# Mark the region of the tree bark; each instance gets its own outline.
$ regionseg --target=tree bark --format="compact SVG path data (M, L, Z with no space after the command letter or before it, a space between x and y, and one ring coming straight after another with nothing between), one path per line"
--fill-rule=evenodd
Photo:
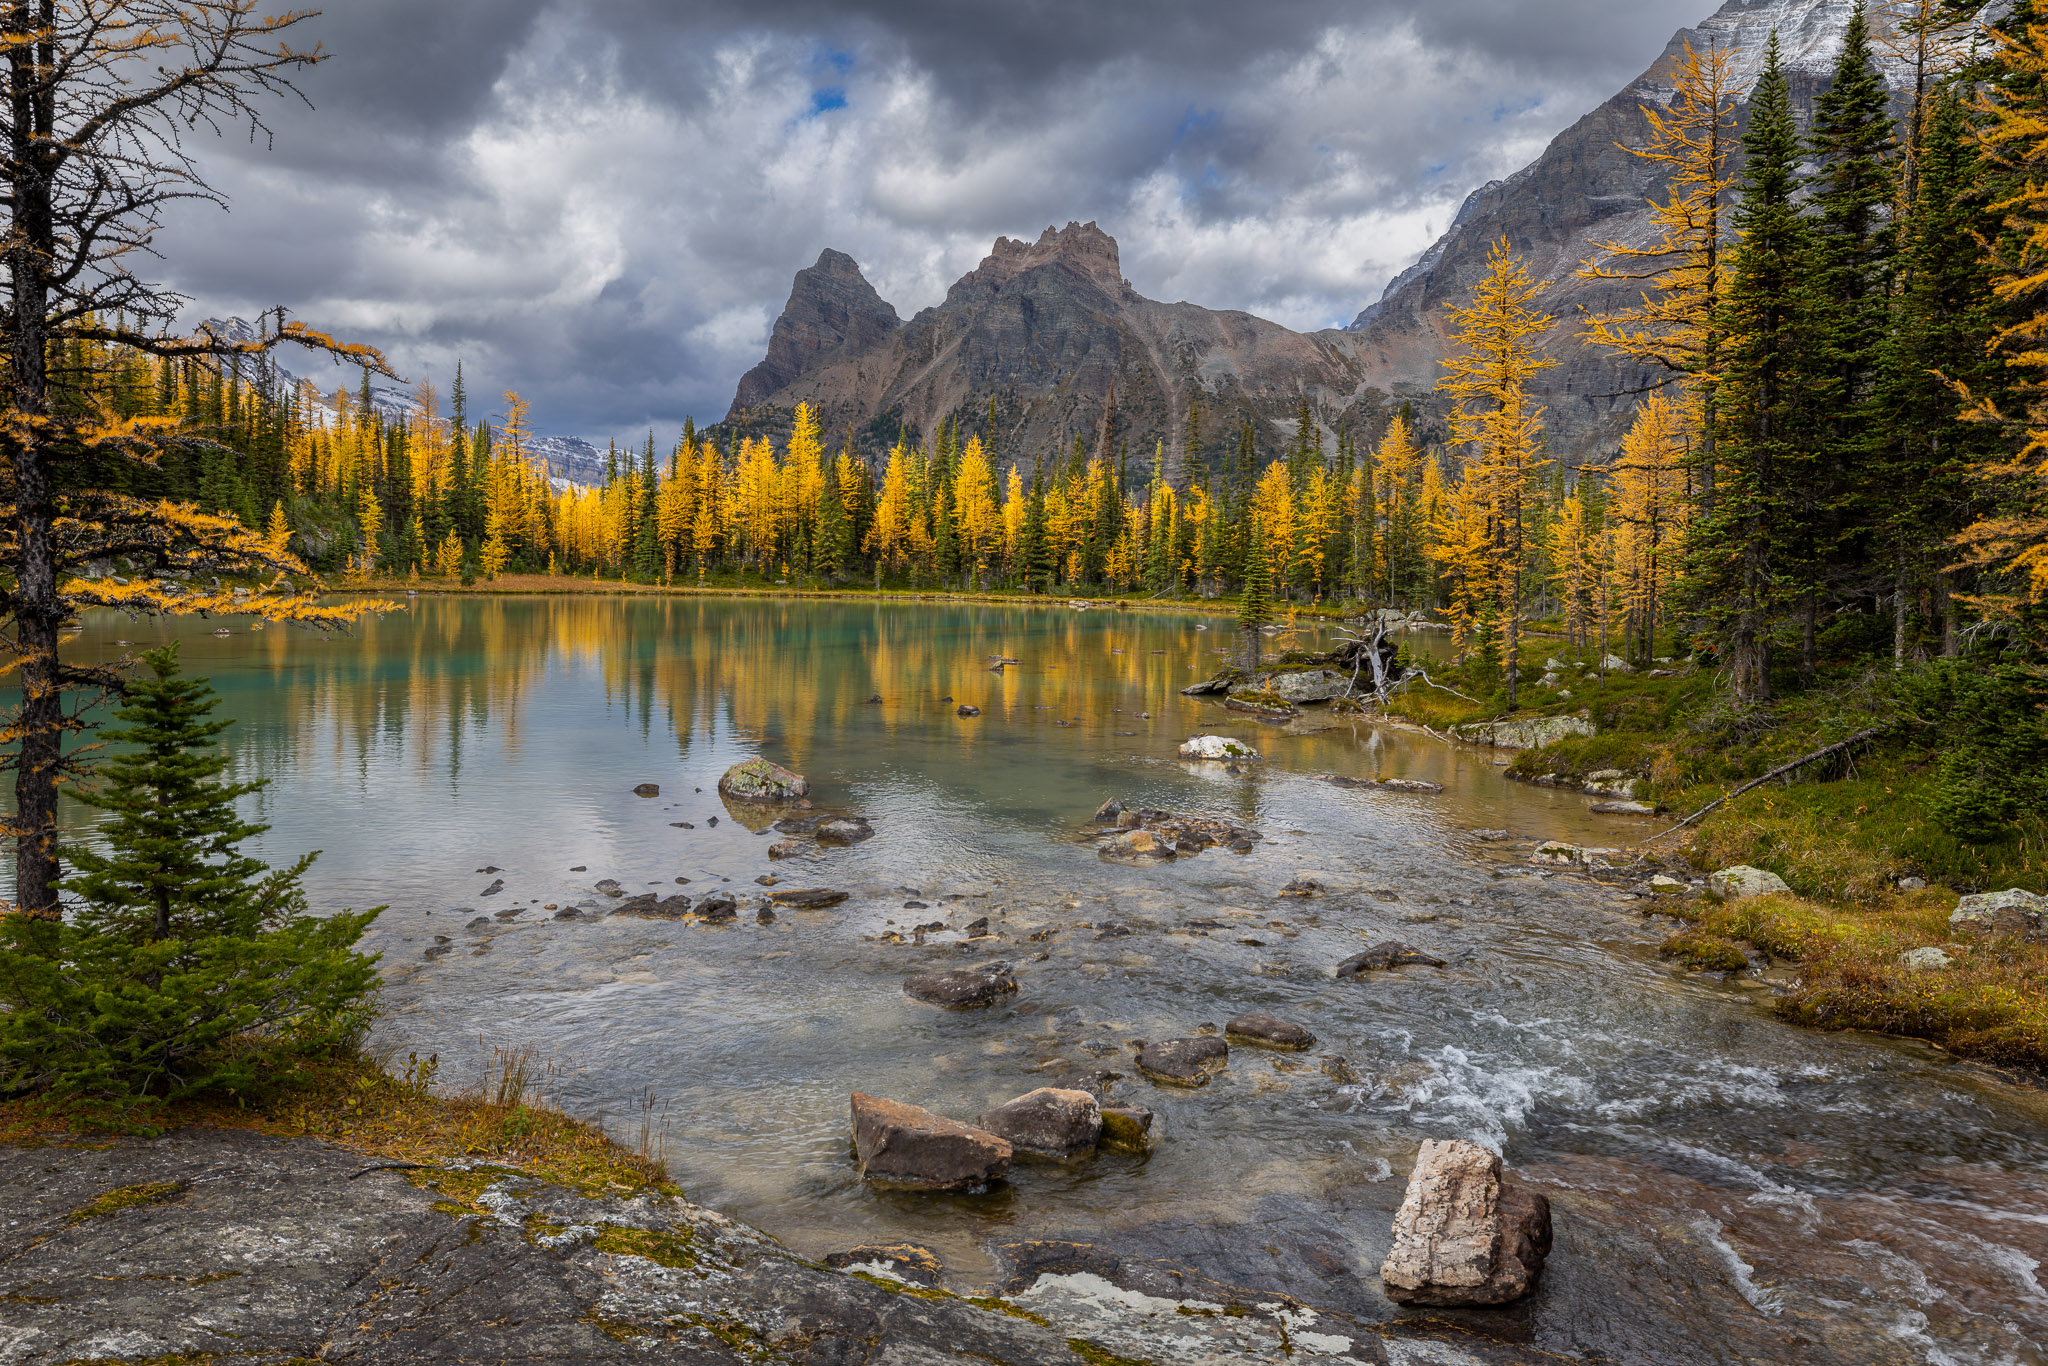
M19 562L11 605L22 687L15 793L16 909L41 920L59 918L57 797L62 745L62 691L57 648L64 609L57 595L53 479L41 422L50 415L48 360L49 271L56 248L46 139L55 115L47 81L48 49L28 36L49 23L50 0L37 5L19 3L8 6L3 27L10 42L12 239L6 258L10 289L10 369L15 437L7 453L14 474Z

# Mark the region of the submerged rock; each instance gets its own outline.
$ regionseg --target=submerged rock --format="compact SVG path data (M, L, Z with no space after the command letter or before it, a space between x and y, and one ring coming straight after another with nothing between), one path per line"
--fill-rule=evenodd
M2036 895L2017 888L2000 892L1974 894L1961 898L1949 921L1951 931L1993 938L2013 938L2039 941L2048 937L2044 932L2044 916L2048 916L2048 896Z
M800 842L792 840L775 843L768 848L768 855L771 860L782 860L798 856L805 852L806 846Z
M1324 895L1324 889L1321 883L1309 878L1296 878L1281 889L1278 896L1285 897L1315 899Z
M849 893L830 889L788 889L770 893L769 900L778 906L791 909L823 909L838 905L848 899Z
M1098 856L1103 859L1131 862L1171 860L1176 855L1173 846L1149 830L1140 828L1125 831L1106 841L1098 851Z
M633 789L635 795L644 798L654 798L660 796L660 789L657 783L641 783Z
M747 802L773 802L792 801L809 795L809 786L807 778L757 756L730 767L719 780L718 791L729 800Z
M1179 747L1180 757L1204 760L1232 760L1237 761L1256 760L1262 757L1256 749L1240 741L1222 736L1208 735L1190 738Z
M987 1006L1019 990L1017 980L1006 971L981 970L959 970L913 976L903 983L904 994L919 1001L952 1009L967 1009Z
M1229 1048L1223 1037L1200 1036L1145 1044L1137 1053L1135 1063L1140 1072L1156 1083L1187 1088L1206 1086L1212 1078L1227 1069Z
M715 922L734 920L737 914L737 903L732 896L724 894L715 894L702 900L697 906L697 913L703 920Z
M1303 1026L1265 1014L1249 1013L1232 1018L1224 1027L1225 1038L1230 1042L1283 1051L1304 1051L1314 1046L1317 1038Z
M1446 962L1401 941L1384 941L1340 962L1335 972L1338 978L1352 977L1368 971L1389 970L1403 966L1416 965L1444 967Z
M1388 1297L1403 1305L1444 1306L1500 1305L1522 1298L1535 1288L1552 1241L1549 1203L1544 1196L1504 1182L1498 1157L1468 1140L1424 1141L1393 1227L1394 1242L1380 1272Z
M982 713L980 707L970 704L961 704L956 709L956 715L963 718L979 717Z
M1008 1141L1016 1152L1065 1159L1093 1149L1102 1134L1103 1122L1096 1096L1085 1090L1041 1087L984 1113L975 1120L976 1126Z
M1776 873L1746 865L1737 865L1711 874L1708 880L1709 891L1718 900L1733 901L1768 895L1790 895L1791 889Z
M1104 824L1115 824L1125 809L1119 799L1110 798L1099 807L1092 818L1094 822Z
M837 817L822 821L816 826L815 835L820 845L835 846L851 846L865 841L873 836L872 827L866 819L855 817Z
M622 902L612 910L614 915L627 915L657 919L681 919L689 912L692 903L690 898L680 894L658 899L651 893Z
M1530 861L1535 864L1557 866L1590 866L1595 858L1585 848L1560 841L1545 841L1537 846L1531 855Z
M1012 1145L1001 1137L906 1104L856 1093L851 1096L852 1133L862 1179L888 1188L926 1190L978 1190L1007 1175L1012 1159Z
M942 1283L943 1268L940 1259L931 1250L918 1245L907 1244L865 1245L827 1255L824 1259L825 1266L838 1270L865 1271L926 1289L937 1289Z

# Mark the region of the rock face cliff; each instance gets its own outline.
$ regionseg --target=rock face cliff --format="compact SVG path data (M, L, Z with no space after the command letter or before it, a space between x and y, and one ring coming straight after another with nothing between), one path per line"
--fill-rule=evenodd
M852 430L863 448L887 446L902 428L925 434L957 412L971 431L986 432L994 403L994 435L1006 459L1069 449L1077 435L1093 450L1108 428L1113 446L1127 445L1135 459L1148 459L1155 441L1165 441L1178 469L1188 466L1182 445L1191 407L1199 400L1206 417L1198 459L1235 444L1240 410L1257 418L1261 445L1270 452L1292 436L1303 396L1330 429L1347 417L1368 430L1391 399L1372 387L1344 332L1305 335L1245 313L1144 299L1121 275L1117 243L1092 222L1047 229L1034 243L1001 237L981 264L954 284L942 303L901 324L847 257L831 250L798 275L763 362L741 380L728 423L778 426L799 401L814 405L828 435Z
M1642 108L1672 99L1671 73L1688 43L1698 52L1714 47L1732 51L1736 88L1747 91L1761 69L1768 39L1777 32L1798 115L1804 121L1828 80L1855 0L1731 0L1695 28L1681 30L1643 76L1559 135L1536 162L1504 180L1487 185L1470 195L1448 232L1345 330L1357 339L1360 364L1383 386L1400 391L1430 385L1447 346L1447 304L1462 300L1483 272L1488 252L1503 235L1530 259L1531 273L1552 286L1539 305L1560 320L1548 341L1558 365L1538 379L1553 452L1572 460L1597 456L1617 444L1636 395L1652 375L1576 342L1587 316L1627 304L1635 288L1627 284L1579 279L1576 272L1602 241L1647 242L1652 239L1647 203L1668 190L1653 164L1623 149L1642 146L1650 133Z
M1141 460L1162 440L1175 473L1191 474L1235 444L1239 413L1254 417L1263 456L1292 440L1303 397L1328 433L1347 421L1361 440L1374 441L1398 403L1414 403L1425 435L1441 434L1441 400L1432 392L1447 345L1448 305L1465 300L1493 244L1504 235L1551 287L1541 304L1559 320L1548 341L1559 364L1539 377L1551 452L1572 465L1615 448L1636 398L1652 375L1577 342L1588 315L1627 303L1632 286L1576 277L1601 240L1648 241L1650 200L1666 189L1653 164L1627 152L1649 135L1642 106L1669 102L1673 67L1686 45L1734 49L1738 89L1753 82L1771 32L1779 34L1802 118L1827 80L1854 0L1729 0L1711 19L1678 34L1643 76L1559 135L1531 166L1471 194L1448 232L1347 328L1304 335L1246 313L1146 300L1122 278L1116 242L1092 223L1049 229L1034 243L1006 238L937 305L902 323L845 254L828 250L797 278L763 361L740 381L728 426L779 431L798 402L813 403L830 435L851 431L862 449L883 449L904 429L921 435L957 413L968 430L994 436L1005 460L1068 448L1077 434L1093 449L1106 431ZM1187 415L1197 401L1209 419L1196 449L1182 451Z

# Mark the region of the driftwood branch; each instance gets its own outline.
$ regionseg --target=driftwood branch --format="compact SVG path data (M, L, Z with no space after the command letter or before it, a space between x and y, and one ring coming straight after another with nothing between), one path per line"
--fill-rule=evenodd
M1716 809L1758 787L1812 763L1850 749L1883 733L1889 727L1875 727L1803 756L1778 767L1701 808L1672 827L1650 838L1649 842L1666 837L1691 825Z

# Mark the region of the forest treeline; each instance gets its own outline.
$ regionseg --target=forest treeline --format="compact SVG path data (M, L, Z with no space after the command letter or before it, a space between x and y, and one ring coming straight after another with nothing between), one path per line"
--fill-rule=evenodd
M2026 0L1989 30L1975 0L1897 0L1875 30L1861 11L1850 18L1835 69L1802 133L1774 36L1753 85L1738 86L1729 50L1683 51L1639 156L1655 163L1654 241L1604 244L1582 267L1635 301L1563 338L1511 243L1502 241L1471 297L1454 308L1445 439L1421 444L1405 408L1368 442L1324 424L1307 398L1284 450L1267 450L1248 415L1190 411L1186 449L1212 445L1217 421L1237 435L1222 468L1174 479L1170 452L1112 446L1110 421L1063 452L999 451L967 413L871 462L833 444L804 407L786 441L685 431L674 444L613 452L601 487L555 485L529 455L528 406L511 393L497 422L477 418L458 370L448 401L424 384L409 415L388 419L369 396L246 379L215 361L79 354L76 368L106 374L123 413L174 416L220 441L149 470L109 469L135 491L190 499L303 547L316 564L362 576L488 577L519 571L710 583L746 579L1144 595L1244 593L1294 603L1337 601L1447 612L1462 644L1499 654L1512 688L1519 622L1550 619L1582 645L1634 659L1690 652L1730 667L1739 696L1755 701L1831 657L1952 655L1985 632L2038 644L2048 600L2048 308L2048 40ZM1575 470L1549 458L1529 379L1572 345L1633 357L1650 377L1619 451ZM1908 73L1901 99L1881 74L1886 60Z

